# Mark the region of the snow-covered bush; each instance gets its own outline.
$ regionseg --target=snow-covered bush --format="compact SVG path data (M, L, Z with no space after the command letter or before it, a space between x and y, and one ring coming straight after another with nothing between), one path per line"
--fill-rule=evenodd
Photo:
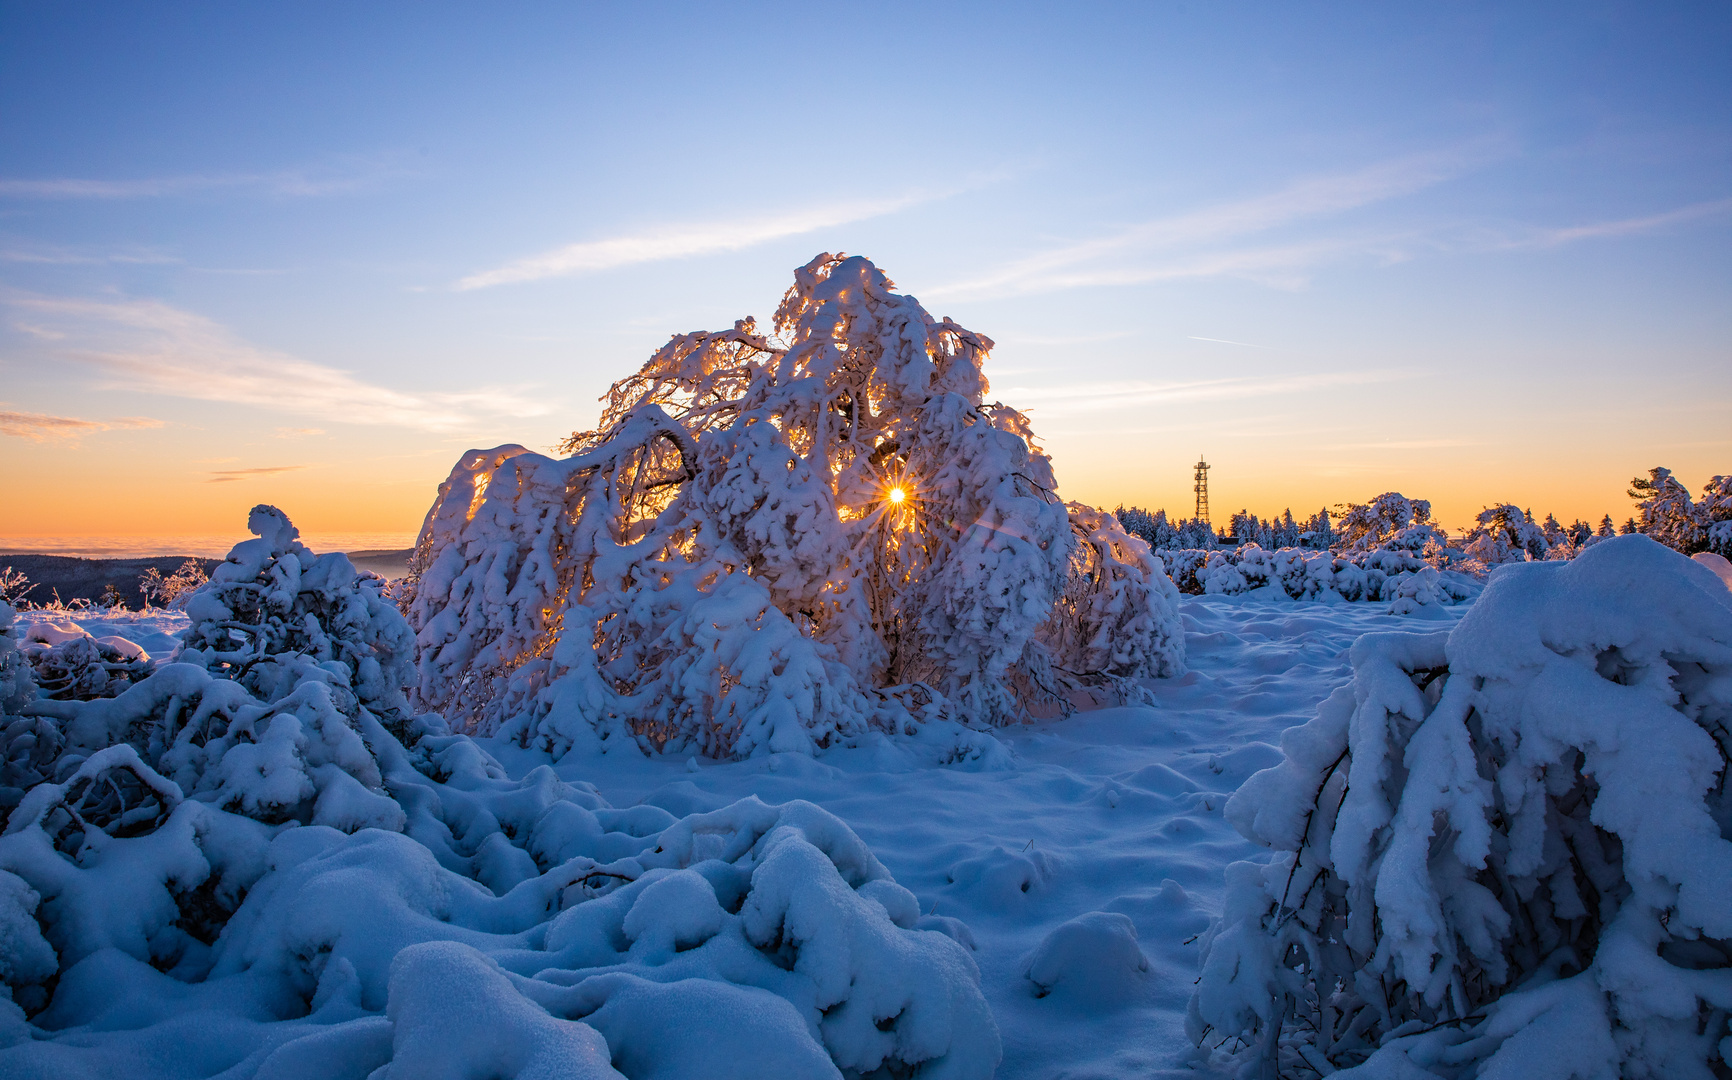
M1188 1020L1193 1036L1237 1057L1246 1074L1364 1068L1341 1076L1585 1078L1721 1076L1732 1062L1732 802L1726 782L1732 739L1732 595L1714 574L1643 537L1622 537L1592 546L1574 561L1506 566L1450 634L1368 634L1353 647L1354 680L1321 705L1317 718L1284 734L1285 763L1249 778L1227 805L1227 817L1245 836L1276 851L1273 861L1229 866L1224 910L1203 939L1202 974Z
M1044 648L1052 665L1065 675L1080 680L1126 680L1182 674L1183 643L1180 628L1168 614L1176 610L1178 594L1161 561L1144 542L1123 530L1112 514L1074 503L1069 505L1070 524L1077 537L1071 549L1072 564L1063 593L1058 598L1053 616L1037 630L1034 641ZM1024 671L1034 664L1025 659Z
M117 695L150 672L150 659L141 647L120 636L95 637L72 623L35 622L29 627L21 652L31 669L34 682L44 696L62 700L83 700Z
M15 602L22 603L22 597L35 588L25 573L9 566L0 567L0 604L10 605Z
M404 691L412 677L412 637L401 614L378 594L378 578L356 571L343 554L316 556L298 541L298 531L278 509L261 505L248 518L256 538L239 543L207 583L186 600L190 626L168 662L153 667L140 648L121 638L95 638L71 625L33 624L35 678L44 696L25 707L31 731L13 740L20 762L3 785L17 790L39 781L64 782L87 758L124 743L138 756L139 767L168 776L182 793L270 822L291 820L348 827L392 826L402 814L385 794L372 747L374 729L404 732L409 721ZM107 663L99 648L120 654L122 664Z
M41 718L25 715L25 710L36 694L30 668L19 646L15 609L0 599L0 819L18 803L27 787L46 779L62 743L57 726Z
M918 905L841 821L807 802L770 807L754 799L679 820L654 806L612 809L587 785L564 782L543 766L516 780L467 736L450 734L439 716L403 712L411 637L405 619L345 557L310 553L280 511L258 507L246 540L185 605L192 623L173 658L114 698L30 701L10 635L10 609L0 610L0 675L20 691L3 696L8 719L38 726L9 741L0 875L0 1072L33 1075L121 1074L140 1067L139 1026L175 1043L175 1052L258 1076L380 1076L579 1075L703 1075L991 1077L1001 1050L969 952L945 933L921 928ZM184 1008L198 1011L198 1024L154 1023Z
M178 607L181 600L202 586L210 577L197 560L187 559L173 574L166 577L155 567L147 568L139 580L139 588L146 604L170 608Z
M558 755L577 743L725 757L822 747L876 730L905 733L936 721L1002 724L1097 680L1182 671L1182 640L1170 597L1133 543L1101 540L1093 510L1067 510L1023 414L985 399L988 339L929 314L865 259L823 255L799 270L776 315L774 340L743 319L731 330L678 335L610 393L598 429L573 435L558 461L514 446L464 453L425 519L402 603L417 634L416 701L472 731L509 733ZM1099 637L1109 624L1132 637L1106 648ZM1074 558L1079 535L1094 551Z
M1172 569L1173 581L1179 592L1229 596L1272 587L1294 600L1391 602L1391 612L1403 615L1429 605L1458 603L1479 594L1480 584L1461 572L1436 568L1411 549L1400 547L1374 548L1349 556L1292 548L1269 551L1249 543L1236 549L1162 551L1161 557Z
M910 1075L990 1078L1001 1043L966 949L941 932L917 928L918 906L842 822L807 802L770 807L754 799L680 820L650 806L614 811L586 788L558 782L545 768L515 782L463 735L423 738L430 776L387 733L377 732L381 763L406 819L400 830L268 826L182 794L123 744L91 756L66 782L34 788L0 841L0 904L36 908L36 919L12 918L23 938L36 929L56 960L43 964L38 944L6 973L15 998L48 1033L146 1009L157 999L199 1001L223 1023L188 1049L215 1056L237 1038L276 1053L341 1053L404 1076L422 1076L434 1039L447 1076L511 1075L542 1041L523 1028L562 1032L595 1050L599 1077L610 1058L636 1075L775 1076ZM89 1071L105 1054L100 1036L57 1042L41 1036L6 1062L25 1071ZM91 803L113 789L137 792L129 815L102 829L90 823ZM51 1003L41 984L59 975Z

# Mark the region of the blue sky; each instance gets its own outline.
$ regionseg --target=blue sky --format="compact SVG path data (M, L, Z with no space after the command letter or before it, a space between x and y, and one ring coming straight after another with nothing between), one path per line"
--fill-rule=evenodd
M315 531L411 531L461 449L514 441L540 449L595 418L595 398L671 334L770 315L794 268L822 250L867 254L925 304L996 339L993 395L1031 412L1072 499L1186 508L1196 453L1214 463L1215 510L1300 511L1393 489L1432 500L1456 527L1483 504L1507 499L1564 516L1626 515L1628 477L1665 463L1694 487L1732 463L1732 8L1725 4L1389 5L367 5L2 5L0 47L0 455L0 535L237 529L253 502L274 501Z

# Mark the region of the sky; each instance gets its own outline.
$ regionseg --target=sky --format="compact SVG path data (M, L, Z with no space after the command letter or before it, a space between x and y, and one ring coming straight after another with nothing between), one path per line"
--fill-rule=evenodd
M1563 519L1629 515L1628 479L1664 464L1693 489L1732 467L1732 4L1391 4L1003 3L157 5L0 3L0 537L241 533L250 505L279 504L307 532L411 536L462 450L515 442L541 451L596 420L599 397L673 334L769 317L797 267L822 251L867 255L931 311L992 337L991 396L1029 412L1069 500L1190 512L1192 462L1207 455L1214 514L1309 512L1393 490L1431 501L1444 524L1461 529L1483 505L1510 501Z

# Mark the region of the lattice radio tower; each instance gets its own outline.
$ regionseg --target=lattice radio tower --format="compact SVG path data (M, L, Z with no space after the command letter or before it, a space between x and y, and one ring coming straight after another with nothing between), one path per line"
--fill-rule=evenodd
M1210 467L1200 454L1199 461L1194 465L1195 473L1194 491L1196 496L1195 518L1210 526L1207 474Z

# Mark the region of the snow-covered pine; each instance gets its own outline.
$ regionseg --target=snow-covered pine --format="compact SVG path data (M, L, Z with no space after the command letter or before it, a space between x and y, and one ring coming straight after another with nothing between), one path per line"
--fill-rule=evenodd
M927 1075L988 1080L1000 1059L1000 1041L969 952L944 932L923 928L918 905L843 822L807 802L771 807L753 799L681 819L651 805L612 809L587 784L563 782L544 766L516 780L467 736L448 734L438 716L402 714L410 633L406 620L343 555L314 555L279 510L259 506L248 522L254 533L186 604L192 624L172 660L112 699L31 701L11 635L10 608L0 609L0 705L52 736L11 739L0 863L0 1043L8 1075L92 1075L112 1071L117 1037L54 1039L64 1029L109 1032L111 1017L157 1015L162 1002L199 1002L199 1024L174 1032L177 1053L219 1056L238 1043L256 1048L239 1075L524 1076L530 1065L619 1080L618 1061L634 1075L760 1076Z
M1702 519L1706 535L1706 550L1732 559L1732 475L1716 475L1705 485L1702 497L1695 505Z
M1189 1012L1192 1036L1236 1058L1243 1076L1364 1067L1340 1076L1585 1078L1720 1076L1732 1061L1732 839L1732 800L1725 781L1732 752L1732 595L1712 573L1642 536L1603 540L1572 561L1505 566L1450 634L1368 634L1353 647L1354 682L1325 701L1315 719L1282 735L1286 762L1251 777L1226 805L1227 818L1247 837L1274 850L1273 861L1230 865L1223 912L1202 940L1202 975Z
M1703 549L1704 535L1702 516L1693 501L1687 488L1667 468L1657 467L1650 470L1648 477L1637 477L1632 480L1628 496L1637 501L1638 531L1684 554L1690 554Z
M985 399L988 339L928 313L864 258L822 255L797 271L767 338L749 318L726 331L679 334L609 393L598 428L572 436L558 460L511 446L463 454L429 512L418 542L403 605L417 634L417 701L470 731L509 733L558 755L577 743L725 757L818 748L874 730L911 733L935 721L975 724L1002 724L1101 680L1183 670L1182 636L1170 595L1129 545L1103 541L1088 558L1073 559L1074 535L1096 535L1059 501L1051 468L1022 413ZM1123 628L1138 627L1129 649L1156 648L1154 656L1073 646L1096 639L1108 609ZM1058 604L1099 587L1110 596Z
M1482 509L1465 539L1464 551L1468 558L1481 564L1488 569L1505 563L1547 559L1552 545L1543 527L1533 522L1529 514L1513 504L1500 504Z
M1442 543L1444 538L1431 518L1431 505L1428 500L1410 499L1395 491L1376 496L1368 504L1349 504L1334 528L1335 541L1332 547L1337 553L1351 556L1380 549L1422 552L1430 545Z

